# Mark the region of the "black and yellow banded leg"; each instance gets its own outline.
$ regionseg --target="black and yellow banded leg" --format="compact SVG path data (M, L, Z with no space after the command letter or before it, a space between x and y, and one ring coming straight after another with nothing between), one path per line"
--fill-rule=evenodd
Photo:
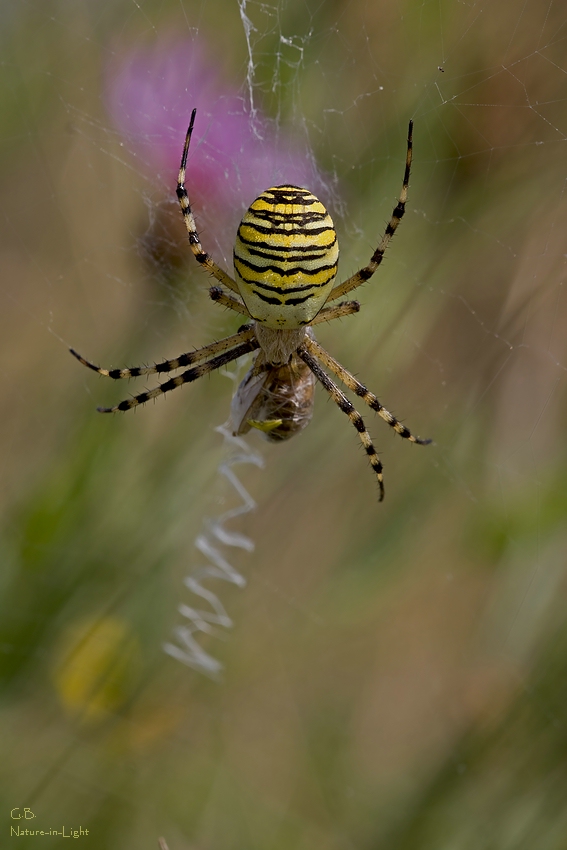
M180 167L176 192L188 234L190 247L197 261L213 276L231 291L238 292L238 288L234 280L220 268L204 250L200 242L188 195L185 186L185 178L188 152L197 109L193 109L188 130L186 136Z
M313 325L354 314L360 310L360 303L357 301L345 301L333 306L323 307L314 319L309 322L310 325Z
M180 386L194 381L206 374L221 367L251 351L260 347L258 342L255 337L199 365L193 367L173 378L150 390L145 391L110 408L100 407L96 409L102 413L109 413L119 411L126 411L132 408L145 403L150 400L175 389Z
M313 355L335 374L344 385L358 396L403 438L420 445L426 445L431 443L431 439L423 439L412 435L408 428L397 420L379 401L377 397L362 384L323 348L314 340L306 337L305 345Z
M221 287L217 286L211 286L209 290L209 296L214 302L243 315L250 319L250 313L242 301L223 291Z
M374 273L382 261L386 250L405 212L405 207L407 199L412 157L412 143L413 121L409 121L406 160L402 189L396 206L382 238L368 265L347 280L335 286L330 293L327 301L331 301L343 296L368 280Z
M232 348L241 342L245 342L254 338L254 331L250 326L246 326L238 333L203 347L192 352L185 353L174 359L169 360L150 366L108 370L97 366L84 358L72 348L68 349L83 365L100 374L115 379L132 378L150 374L165 373L184 367L208 358Z
M380 491L379 501L382 501L384 497L383 466L375 450L370 436L359 413L348 399L321 367L316 358L302 345L296 352L306 364L326 390L337 405L348 417L355 428L363 445L371 465L377 477Z

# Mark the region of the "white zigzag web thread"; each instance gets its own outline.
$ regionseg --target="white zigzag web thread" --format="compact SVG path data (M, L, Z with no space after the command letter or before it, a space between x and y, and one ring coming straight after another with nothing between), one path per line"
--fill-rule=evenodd
M224 638L218 627L231 628L233 623L220 599L213 591L202 584L209 579L219 579L243 588L247 581L230 563L220 547L243 549L249 552L254 550L254 542L247 536L225 528L227 522L255 510L256 504L231 467L241 464L252 464L260 468L264 465L263 457L251 450L244 439L232 435L226 424L214 429L223 435L226 446L231 452L228 457L219 467L218 472L228 480L242 500L242 504L224 512L220 516L204 520L204 533L199 534L195 541L196 548L208 559L209 563L195 568L184 580L185 585L194 594L207 602L210 608L202 609L181 603L178 610L188 622L175 628L174 633L177 643L164 643L163 648L166 653L184 664L216 679L222 670L222 664L202 648L196 636L200 633Z

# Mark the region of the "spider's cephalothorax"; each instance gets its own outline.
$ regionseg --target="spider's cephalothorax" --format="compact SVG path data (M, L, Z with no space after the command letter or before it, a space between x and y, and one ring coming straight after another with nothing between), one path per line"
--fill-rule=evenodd
M360 414L323 367L330 371L345 387L359 397L402 437L420 445L431 442L414 436L380 403L379 399L318 344L310 326L358 312L360 305L355 301L336 301L369 279L377 269L405 211L412 155L412 121L409 125L405 171L400 197L385 231L368 265L340 284L333 285L338 263L338 242L332 220L321 202L306 189L286 184L266 190L251 204L238 229L234 252L235 280L223 271L202 248L185 186L186 163L196 113L194 109L184 145L178 181L177 192L192 251L197 261L221 284L212 286L208 292L214 301L252 320L232 336L154 366L107 370L96 366L71 349L74 356L88 368L115 379L170 372L189 367L150 390L141 393L110 408L97 408L102 412L126 411L207 374L250 352L257 351L253 365L239 387L232 402L230 423L235 434L244 434L253 426L274 442L287 439L305 428L312 416L315 379L320 383L355 427L378 480L381 500L384 494L382 466Z

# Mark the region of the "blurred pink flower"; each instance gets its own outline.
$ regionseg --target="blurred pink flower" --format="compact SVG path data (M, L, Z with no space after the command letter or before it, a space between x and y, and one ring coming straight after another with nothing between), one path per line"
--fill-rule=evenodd
M246 99L224 77L213 49L209 53L204 42L180 41L177 37L160 40L151 47L143 47L120 55L106 71L106 100L108 109L119 131L139 158L145 171L151 172L167 184L173 196L184 138L192 109L198 108L189 157L186 183L192 203L207 210L206 217L221 215L224 225L230 223L235 228L245 208L265 189L285 182L305 186L325 199L325 184L316 168L307 143L300 144L275 124L257 112L252 116L246 106Z

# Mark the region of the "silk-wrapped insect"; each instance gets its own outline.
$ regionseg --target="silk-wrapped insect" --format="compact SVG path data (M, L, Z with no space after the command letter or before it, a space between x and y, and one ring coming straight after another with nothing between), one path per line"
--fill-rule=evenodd
M240 384L232 400L229 425L234 435L243 435L249 432L252 427L260 431L266 439L272 442L280 442L288 439L303 430L311 421L314 405L315 377L311 370L297 355L293 355L288 364L276 366L263 362L259 362L260 354Z

